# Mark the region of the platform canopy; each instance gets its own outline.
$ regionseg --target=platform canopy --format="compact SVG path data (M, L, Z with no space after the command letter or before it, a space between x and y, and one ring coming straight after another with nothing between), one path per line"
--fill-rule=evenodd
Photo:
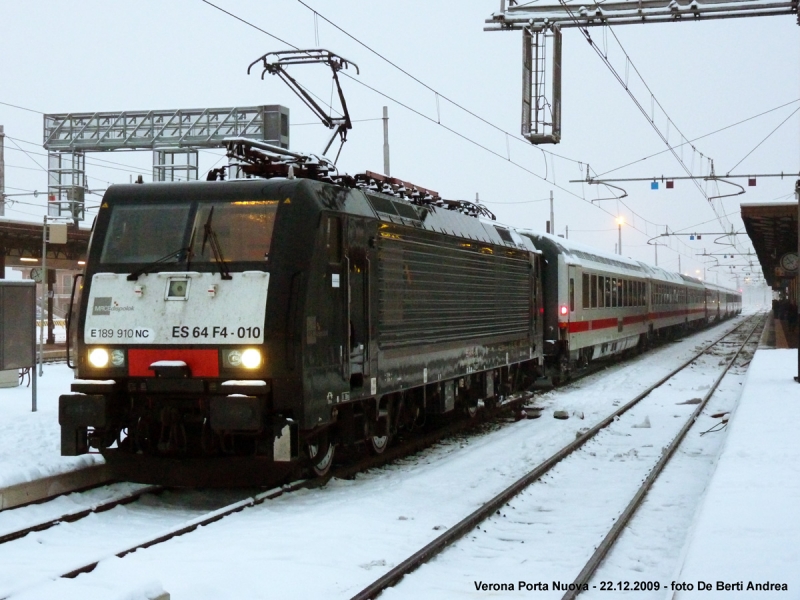
M798 202L786 202L784 203L750 203L741 205L741 216L760 263L767 283L774 288L782 279L797 277L798 223Z
M42 240L43 223L26 222L0 218L0 268L7 266L25 266L30 267L41 266ZM83 268L77 262L85 261L91 230L70 224L67 230L67 244L57 244L51 243L47 245L47 263L49 268L79 270Z

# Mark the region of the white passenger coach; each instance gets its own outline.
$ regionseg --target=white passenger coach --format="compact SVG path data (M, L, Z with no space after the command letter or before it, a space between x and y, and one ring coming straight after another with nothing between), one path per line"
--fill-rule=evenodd
M593 360L617 354L646 344L655 337L678 335L688 330L738 314L741 310L741 295L735 291L625 257L604 252L560 237L534 232L518 232L530 239L543 254L544 328L545 356L557 357L563 370L583 366Z

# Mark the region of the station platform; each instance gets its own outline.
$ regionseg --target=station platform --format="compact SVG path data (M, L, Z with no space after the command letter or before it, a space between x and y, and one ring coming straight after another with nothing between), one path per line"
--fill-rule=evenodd
M768 318L761 340L761 348L778 349L797 348L798 340L798 323L797 319L794 320L774 318L772 312Z
M668 593L670 598L683 599L702 597L747 598L765 597L800 598L800 455L800 438L797 427L800 422L800 384L793 378L799 374L797 350L781 347L777 330L782 324L776 320L771 332L767 329L749 367L740 400L729 421L729 431L685 546L682 565L672 580L693 585L693 589Z

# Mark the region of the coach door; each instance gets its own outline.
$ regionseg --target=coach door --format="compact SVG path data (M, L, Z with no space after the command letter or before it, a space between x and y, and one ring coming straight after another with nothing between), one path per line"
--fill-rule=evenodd
M367 233L364 222L350 218L347 228L347 244L345 261L347 270L347 323L348 373L352 390L362 389L369 373L369 312L368 308L369 272L369 261L367 253Z

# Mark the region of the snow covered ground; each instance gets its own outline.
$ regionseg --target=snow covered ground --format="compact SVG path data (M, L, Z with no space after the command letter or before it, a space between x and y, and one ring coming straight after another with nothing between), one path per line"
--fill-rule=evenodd
M60 429L58 423L58 398L60 394L69 393L73 374L65 364L44 364L44 376L38 379L38 412L31 412L31 389L24 386L0 389L0 488L80 468L102 462L100 455L85 455L77 457L60 457Z
M391 466L361 475L352 481L333 481L323 489L293 493L231 516L195 532L125 557L104 559L94 572L69 580L46 581L60 551L54 538L34 534L27 551L41 564L41 582L12 597L27 600L43 598L141 600L166 589L174 600L236 598L348 598L440 533L608 413L613 404L627 400L685 359L692 351L734 324L727 323L539 397L544 416L475 435L451 440ZM749 377L754 390L735 420L717 475L728 473L722 488L710 487L686 551L684 541L727 432L698 435L719 421L706 415L733 409L742 388L742 372L727 378L671 466L664 472L630 527L593 581L657 581L661 583L711 581L785 581L790 587L778 597L797 598L800 584L796 578L800 532L788 502L798 505L798 444L792 437L798 414L778 407L781 392L785 403L800 394L785 383L770 396L769 414L762 415L763 430L752 444L750 410L766 380L788 369L776 359L783 353L796 360L794 351L760 351L753 367L765 373ZM544 540L565 534L569 544L590 544L601 501L588 495L588 479L605 480L603 472L587 472L585 485L579 483L559 488L556 476L537 486L551 496L533 499L529 522L517 514L497 517L481 527L496 534L477 533L452 561L447 552L384 595L388 598L433 598L494 597L493 593L475 591L474 581L495 581L501 575L531 582L567 577L554 566L547 574L540 567L559 561L555 551L548 555L544 544L529 542L501 552L486 545L501 538L521 540L537 527ZM0 474L9 483L73 468L87 458L68 459L58 456L57 397L68 389L71 373L62 365L48 365L40 387L40 412L30 413L30 395L27 389L0 390ZM614 495L623 496L657 446L638 437L665 425L653 408L617 424L617 439L622 445L607 456L615 471L605 479ZM679 386L668 386L674 401L700 396L706 383L699 374ZM567 508L561 529L548 533L546 503ZM664 598L673 592L662 589L648 593L588 592L587 596ZM549 597L546 592L497 592L497 597ZM760 531L781 527L781 534L759 542ZM767 496L757 494L748 473L761 479ZM663 401L668 414L683 414L686 407ZM76 555L94 551L70 536ZM567 422L553 419L552 412L561 409L573 415ZM760 514L759 499L770 498L771 510ZM437 561L455 568L452 575L437 569ZM649 416L653 428L632 428ZM747 498L749 504L737 509L738 498ZM745 459L748 467L740 474L738 464ZM697 591L678 596L691 599Z
M680 592L673 597L683 599L696 597L699 582L710 582L713 592L703 592L704 597L751 597L800 598L800 439L796 430L800 419L800 385L792 378L798 374L797 350L764 349L757 352L748 373L745 390L730 423L730 430L713 478L705 495L685 551L684 564L675 579L694 584L694 592ZM788 590L748 591L748 584L785 584ZM729 591L717 590L717 581L733 585Z
M598 421L615 402L623 402L684 360L692 351L734 324L727 323L539 397L538 403L544 407L542 418L510 424L490 433L452 440L394 465L362 475L351 481L334 481L323 489L293 493L231 516L195 532L125 557L107 559L91 574L31 587L13 598L105 598L139 600L165 588L173 599L268 598L347 598L430 540L573 438L577 431ZM3 454L18 454L17 459L3 462L24 473L39 470L48 473L67 468L58 455L57 395L68 389L69 371L64 367L50 366L52 386L40 399L41 412L31 416L28 396L20 390L0 390L0 414L10 434L17 421L17 447L5 448L7 436L0 436ZM488 596L488 592L475 592L473 579L489 580L495 564L477 549L470 567L465 563L458 578L426 588L415 590L416 597ZM653 573L651 563L659 563L659 551L634 546L608 576L643 579L662 578L662 572ZM563 493L563 501L572 503L574 537L588 536L581 524L591 520L591 510L581 508L587 498L579 487ZM645 524L641 538L651 545L663 544L671 557L670 568L675 569L684 539L653 538L652 523ZM30 549L42 563L41 576L45 576L51 551L45 537ZM655 510L660 526L670 529L677 516ZM574 416L565 422L551 418L556 409L567 410ZM702 488L708 471L687 475ZM678 399L701 395L694 389L675 391ZM402 583L385 597L406 597ZM35 427L41 439L35 443L25 432ZM508 555L524 561L521 544ZM739 385L729 384L733 391L727 402L734 404ZM638 459L630 454L621 466L634 466ZM699 453L714 457L716 450L703 446ZM703 436L719 443L725 433ZM641 570L631 569L637 558L641 558ZM528 577L526 569L520 567L519 580ZM80 539L72 539L77 551L82 549ZM39 457L26 453L36 447ZM706 385L697 381L688 387Z

